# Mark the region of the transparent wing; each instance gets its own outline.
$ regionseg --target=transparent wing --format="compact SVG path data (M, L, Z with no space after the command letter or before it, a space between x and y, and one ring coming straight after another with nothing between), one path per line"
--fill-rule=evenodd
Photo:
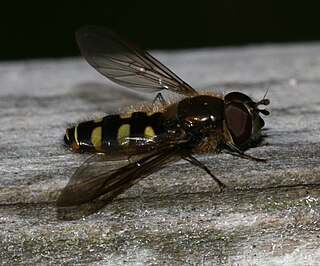
M76 31L76 36L77 42L82 54L89 64L102 74L112 81L116 83L130 88L141 89L148 92L153 92L165 89L171 91L181 94L188 95L194 95L198 93L195 90L152 56L124 38L118 35L110 30L96 26L86 26Z
M148 154L132 156L125 160L111 163L108 158L101 154L96 154L83 163L80 167L74 174L62 192L58 200L57 205L61 207L77 205L90 201L102 195L106 194L106 199L110 200L126 190L143 178L155 172L170 162L174 162L186 157L187 155L191 154L191 148L186 145L168 145L168 147L163 147L162 149L153 151Z
M109 146L104 149L102 148L99 152L103 154L104 161L117 161L126 160L131 157L135 157L139 155L145 155L155 151L156 150L160 151L164 147L168 147L174 145L180 145L186 143L189 139L179 136L172 135L165 138L156 136L154 138L136 137L129 136L122 139L118 139L119 145L122 141L122 145L111 147L113 146Z

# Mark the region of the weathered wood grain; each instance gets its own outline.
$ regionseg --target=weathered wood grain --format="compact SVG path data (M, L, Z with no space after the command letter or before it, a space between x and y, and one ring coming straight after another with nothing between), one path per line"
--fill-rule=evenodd
M178 265L184 264L225 265L316 265L320 259L320 201L320 43L311 44L254 46L241 48L154 53L158 58L189 83L200 89L227 91L242 91L258 99L262 98L267 88L271 115L266 118L266 128L261 146L247 151L252 155L268 159L267 163L258 163L233 157L227 154L198 156L228 187L221 193L215 183L205 173L184 162L171 165L144 180L106 206L99 206L101 210L85 218L76 219L76 210L61 211L56 209L54 203L70 176L88 155L71 153L63 144L62 137L68 124L97 116L129 104L134 104L151 95L143 95L122 89L112 84L95 72L82 60L74 59L9 62L0 62L0 259L2 263L96 263L106 265L128 264L137 265L161 264Z

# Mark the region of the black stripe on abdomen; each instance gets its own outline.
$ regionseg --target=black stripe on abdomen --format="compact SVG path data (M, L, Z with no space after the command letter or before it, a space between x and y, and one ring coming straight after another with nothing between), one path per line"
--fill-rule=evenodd
M102 123L102 147L114 146L118 145L118 141L117 138L118 134L118 130L123 123L124 118L123 120L119 115L110 115L104 117Z
M102 147L112 146L116 146L121 145L119 139L127 137L145 137L145 131L147 127L152 128L154 135L163 135L166 131L162 122L163 114L159 112L155 113L136 112L126 115L115 115L107 116L103 118L102 133ZM128 142L129 146L131 141ZM120 130L124 128L124 131Z
M92 130L98 126L98 124L91 120L91 121L84 122L77 125L76 128L77 133L76 137L79 144L80 149L84 151L91 151L95 149L93 145L91 139Z
M136 112L132 114L132 116L127 120L132 120L128 123L130 123L130 135L133 136L144 136L144 134L145 128L149 126L153 128L155 135L157 135L161 134L163 130L161 126L162 123L161 123L159 118L162 117L162 113L153 113L150 115L146 114L148 113L140 112Z

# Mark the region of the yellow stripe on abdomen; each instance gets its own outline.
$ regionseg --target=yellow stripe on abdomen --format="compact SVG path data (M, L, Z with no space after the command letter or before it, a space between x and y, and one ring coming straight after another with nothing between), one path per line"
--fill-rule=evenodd
M102 142L101 137L102 139L102 127L100 126L98 127L97 127L92 130L91 137L91 141L95 149L99 150L100 149L101 149Z
M77 145L79 145L78 136L78 126L80 125L76 125L75 129L74 130L74 138Z
M130 124L124 124L120 126L118 130L117 138L119 145L129 145L129 140L126 138L130 137Z
M144 131L144 133L145 137L150 138L154 137L155 135L153 128L151 126L147 126Z
M101 118L96 118L96 119L92 121L95 123L99 123L103 121L103 117L99 117Z
M125 114L121 114L118 116L122 119L130 118L132 115L132 113L123 113Z

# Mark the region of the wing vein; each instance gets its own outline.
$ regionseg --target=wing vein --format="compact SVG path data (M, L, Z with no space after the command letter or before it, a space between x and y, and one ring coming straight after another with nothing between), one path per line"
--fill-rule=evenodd
M78 44L85 59L99 72L116 83L134 89L144 89L149 88L150 93L165 89L171 91L181 94L188 95L194 95L198 93L195 90L152 56L127 40L117 35L112 31L95 26L88 26L78 30L76 34ZM123 75L123 71L128 74Z

